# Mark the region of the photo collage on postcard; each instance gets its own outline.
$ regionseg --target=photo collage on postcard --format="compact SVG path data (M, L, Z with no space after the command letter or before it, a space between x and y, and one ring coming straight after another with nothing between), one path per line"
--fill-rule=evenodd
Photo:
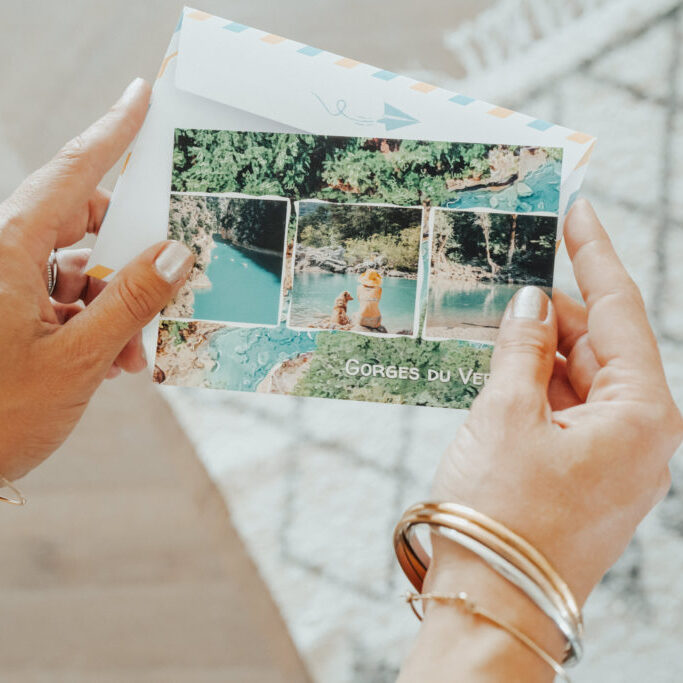
M472 394L465 381L449 382L458 388L430 385L429 371L434 367L455 374L464 367L484 376L497 330L507 303L519 288L530 283L551 291L558 222L562 150L554 148L278 133L176 129L168 225L168 238L184 241L197 259L188 281L162 313L157 349L156 382L252 391L434 405L466 405Z

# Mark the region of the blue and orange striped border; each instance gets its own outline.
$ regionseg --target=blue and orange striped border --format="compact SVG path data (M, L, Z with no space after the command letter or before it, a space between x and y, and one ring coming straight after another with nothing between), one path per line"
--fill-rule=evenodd
M541 133L562 127L542 119L534 118L513 110L489 104L463 94L454 94L435 85L420 81L383 69L374 69L369 76L387 82L400 78L407 83L409 89L427 96L437 91L441 91L450 95L449 101L457 105L465 107L476 104L490 107L482 112L485 114L503 120L513 116L525 118L527 127ZM226 21L202 11L193 10L184 15L184 18L199 21L213 19L224 24L222 28L234 35L250 34L251 39L256 34L261 43L275 47L290 44L296 46L296 52L303 57L311 59L326 55L332 58L332 64L343 69L354 69L359 66L365 66L362 62L334 54L313 46L304 44L233 21L222 23ZM574 131L569 131L565 137L567 141L583 145L594 140L594 136ZM594 145L590 146L576 168L583 166L588 162ZM176 55L168 56L162 68L161 75L166 63ZM181 28L183 19L182 17L175 31Z

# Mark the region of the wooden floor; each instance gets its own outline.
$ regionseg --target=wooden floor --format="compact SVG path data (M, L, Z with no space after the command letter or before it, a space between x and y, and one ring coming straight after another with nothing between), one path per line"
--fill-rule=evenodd
M147 379L140 376L107 383L97 396L68 445L22 482L30 503L24 508L0 507L0 677L1 681L44 682L188 682L290 683L309 681L274 604L230 523L223 501L204 471L164 402Z

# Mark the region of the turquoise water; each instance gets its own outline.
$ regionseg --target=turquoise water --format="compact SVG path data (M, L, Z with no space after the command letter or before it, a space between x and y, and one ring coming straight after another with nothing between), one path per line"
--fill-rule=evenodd
M356 293L358 282L358 274L306 273L296 273L294 280L289 321L290 326L305 328L316 324L330 316L335 299L344 291L349 291L354 298L348 305L349 316L358 313L359 309ZM413 333L417 285L416 280L401 278L384 277L383 292L379 305L382 316L382 323L389 333L395 334L401 332Z
M206 272L213 286L209 289L195 289L194 319L198 319L239 323L270 324L278 324L278 319L282 266L282 256L261 253L242 249L222 240L214 234L215 247L211 253L211 261Z
M216 366L207 374L207 379L212 387L247 391L254 391L273 366L295 356L316 349L315 333L295 332L282 326L273 329L251 328L230 328L216 332L210 338L210 352Z
M535 212L540 211L555 213L559 211L559 204L561 173L561 162L552 160L525 177L520 188L520 182L501 190L494 190L482 189L458 192L456 198L447 202L445 206L449 208L469 209L474 208L488 208L519 213Z
M450 327L461 324L489 327L498 327L508 302L522 285L450 283L447 287L441 286L430 290L427 311L427 327Z

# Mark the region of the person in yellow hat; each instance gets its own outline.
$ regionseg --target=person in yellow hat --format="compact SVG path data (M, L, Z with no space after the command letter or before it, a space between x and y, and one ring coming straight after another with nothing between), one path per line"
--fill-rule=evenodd
M381 313L379 309L379 304L382 294L382 277L377 271L370 269L361 274L359 278L359 284L357 290L357 296L360 306L359 324L362 326L375 329L381 327Z

